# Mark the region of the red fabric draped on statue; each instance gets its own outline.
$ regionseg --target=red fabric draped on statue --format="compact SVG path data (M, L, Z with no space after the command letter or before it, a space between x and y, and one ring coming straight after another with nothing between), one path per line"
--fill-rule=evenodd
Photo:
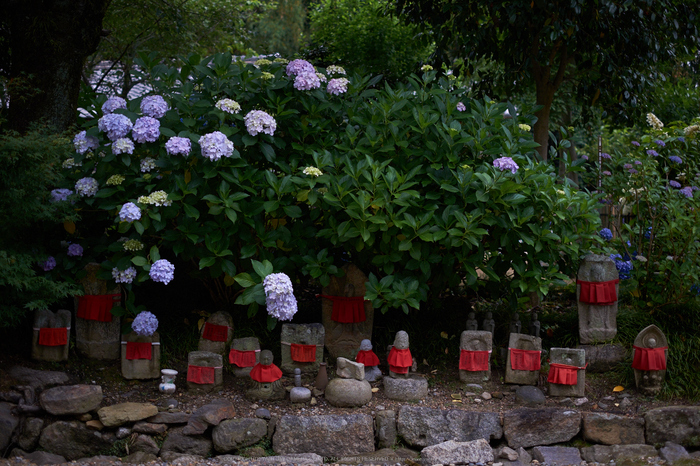
M68 330L65 326L61 328L40 328L38 338L38 344L44 346L62 346L67 344L68 340Z
M204 329L202 335L203 338L211 341L222 342L226 342L228 338L228 326L216 325L205 321Z
M250 374L251 379L257 382L262 383L269 383L274 382L278 380L282 377L282 372L276 365L272 364L268 365L256 364L251 371Z
M198 384L215 384L215 367L208 367L188 365L187 381L192 382Z
M535 371L540 369L540 364L541 352L532 350L523 350L512 348L510 348L511 368L513 370Z
M364 364L366 368L367 367L378 366L380 363L380 361L376 354L371 350L367 350L365 351L359 351L356 357L356 362Z
M489 368L489 351L471 351L462 349L460 353L459 368L460 370L471 371L487 371Z
M364 322L366 318L364 306L364 297L346 297L338 296L318 295L333 301L333 308L331 318L334 321L340 323L357 323Z
M388 356L389 369L393 372L399 374L404 374L408 373L408 369L412 366L413 361L411 356L410 349L397 349L393 346Z
M126 342L126 360L136 360L143 359L152 360L152 342Z
M646 371L666 370L666 358L665 351L668 347L654 348L641 348L633 345L634 350L634 354L632 366L634 369Z
M252 350L246 351L242 351L231 348L229 355L229 362L241 368L253 367L256 363L256 351Z
M293 361L298 362L316 362L316 345L304 345L291 343L290 347L291 357Z
M612 304L618 300L615 285L619 283L619 279L603 282L591 282L576 280L580 287L579 301L585 303L603 305L608 305Z
M110 294L106 295L86 295L78 297L79 304L78 305L77 317L87 320L92 320L104 322L112 322L112 317L111 310L115 303L119 304L121 298L121 294Z
M583 370L586 368L556 363L551 363L548 375L548 382L563 385L577 385L577 376L578 370Z

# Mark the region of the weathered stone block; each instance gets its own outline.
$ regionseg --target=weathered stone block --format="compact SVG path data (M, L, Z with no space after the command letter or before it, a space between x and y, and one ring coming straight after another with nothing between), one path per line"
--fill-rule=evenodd
M575 385L569 385L554 383L548 383L550 396L563 397L583 397L585 394L585 376L586 372L585 367L585 350L581 349L563 348L550 348L550 364L562 364L582 368L576 372L577 382ZM550 372L554 369L550 367Z
M281 361L280 368L286 375L294 375L294 369L299 368L302 373L313 373L318 372L320 364L323 360L323 355L325 335L325 331L323 325L319 323L313 324L283 324L281 332ZM316 345L316 356L314 362L300 362L292 360L291 351L291 344L308 345Z
M488 442L484 438L467 442L456 442L452 440L424 448L421 452L421 458L424 464L428 465L441 464L472 464L476 463L483 464L493 462L494 459L493 452Z
M223 326L228 328L226 339L225 341L213 341L205 338L204 333L206 329L206 325L203 325L200 331L200 338L198 344L198 351L202 351L216 353L224 356L228 347L230 346L234 331L233 326L233 319L229 312L222 311L218 311L213 313L207 318L206 322L211 325Z
M155 415L158 413L158 409L155 405L148 403L127 402L100 408L98 412L99 419L105 427L115 427L123 425L130 422L140 421Z
M383 377L383 384L387 398L398 401L418 401L426 398L428 394L428 381L423 377L416 374L409 374L407 378L403 378Z
M103 399L103 394L101 386L97 385L72 385L70 386L62 386L51 388L42 392L40 396L40 403L43 409L54 415L62 415L83 414L98 409Z
M71 320L72 316L69 310L58 310L55 314L48 309L34 311L34 316L32 338L32 351L31 355L32 359L46 361L64 361L68 360L70 337ZM51 346L41 345L39 339L41 328L66 328L67 338L65 345Z
M461 382L470 383L480 383L490 380L491 373L491 369L490 365L491 361L492 341L492 333L488 331L463 331L460 338L460 350L475 351L488 351L488 369L484 371L477 371L459 370L459 377Z
M187 388L193 392L208 393L215 391L221 390L223 386L223 359L221 355L216 353L200 351L189 352L188 359L188 366L205 367L210 367L214 368L214 384L200 384L187 380ZM189 367L188 368L188 380L189 378Z
M579 320L579 332L581 344L600 343L612 340L617 333L616 318L618 310L618 302L607 305L584 303L580 301L581 284L577 284L577 296ZM615 264L608 256L591 254L585 257L579 269L577 278L582 281L589 282L606 282L618 279L619 277ZM616 294L619 297L619 284L615 284Z
M315 453L325 457L354 455L374 451L374 433L372 417L366 414L352 414L348 415L324 415L311 417L295 416L282 416L277 423L273 440L273 448L276 453L284 455L298 453Z
M336 378L330 381L327 386L325 392L325 399L332 405L336 407L358 407L366 405L372 398L371 385L365 380Z
M644 418L633 418L606 413L583 413L582 432L584 440L594 443L607 445L626 444L642 444L645 442L644 431Z
M223 421L212 430L212 438L214 447L218 453L225 453L256 444L267 434L267 424L264 420L255 418L242 418L240 419L231 419Z
M505 378L505 382L510 384L527 385L536 385L539 379L540 374L539 370L512 370L511 351L507 351ZM529 335L517 333L511 333L509 337L509 348L514 348L519 350L536 351L541 351L542 347L540 338Z
M472 412L461 410L444 410L422 407L402 406L399 411L397 423L398 435L409 445L413 447L425 447L451 440L459 442L464 442L482 438L490 440L500 439L503 435L499 413L479 412Z
M134 331L122 336L121 353L121 368L122 376L127 379L154 379L160 377L160 370L161 350L159 333L155 332L152 336L144 336L138 335ZM151 359L127 359L127 346L128 342L151 343Z
M682 445L686 447L696 447L700 446L700 406L669 406L650 410L644 415L645 423L646 443L653 444L660 444L668 441Z
M260 353L261 347L258 338L252 337L244 337L246 338L234 339L231 344L231 348L240 351L255 351L255 364L260 363ZM251 371L254 366L246 367L240 367L234 364L232 366L234 375L237 377L249 377Z
M507 412L504 416L503 431L509 446L515 449L522 447L526 448L534 446L550 445L569 441L580 432L581 415L578 411L554 408L521 408Z

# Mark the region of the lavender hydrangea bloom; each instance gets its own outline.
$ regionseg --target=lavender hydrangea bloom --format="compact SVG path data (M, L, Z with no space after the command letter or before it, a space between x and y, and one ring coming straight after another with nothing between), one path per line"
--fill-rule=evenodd
M624 169L628 169L633 168L633 165L628 163L625 163L623 167Z
M216 108L224 112L231 114L236 114L240 112L241 108L240 104L234 100L229 98L225 98L218 101L215 105Z
M634 163L636 165L642 165L642 162L637 160L635 160Z
M679 192L688 198L692 198L693 196L693 191L692 187L688 187L681 188Z
M298 90L309 90L316 89L320 87L320 80L316 73L312 71L313 72L303 72L297 75L294 81L294 88Z
M681 186L681 185L678 181L672 180L669 182L670 186L671 186L675 188L680 188Z
M204 135L198 141L201 147L202 155L212 161L217 161L223 157L231 157L234 149L234 144L227 139L226 135L216 130L215 132Z
M683 161L682 160L679 156L677 156L673 155L675 156L670 156L669 159L671 161L678 164L682 164Z
M255 136L261 132L273 136L276 129L276 123L275 119L264 111L254 110L247 114L244 118L247 130L251 136Z
M660 140L656 140L655 142L658 146L663 147L664 147L667 145L663 142L665 141Z
M685 142L685 138L683 137L679 137L676 139L680 142L684 142L683 143Z
M305 72L310 73L315 73L315 70L312 64L305 60L299 59L295 59L288 63L286 68L286 72L288 76L296 76Z
M137 334L143 336L151 336L157 330L158 326L158 320L155 315L150 312L146 311L142 311L135 317L132 323L132 330Z
M630 143L634 146L639 147L640 145L641 144L637 141L633 141Z
M610 171L606 170L602 172L602 174L607 176L611 176L613 174Z
M141 216L141 211L139 207L135 204L131 202L128 202L123 205L119 213L120 220L125 221L130 223L134 221L140 220Z
M191 142L189 138L178 137L176 136L170 138L165 145L166 150L169 155L181 155L186 157L190 154L191 148Z
M519 168L519 167L515 161L510 157L502 157L493 161L493 166L501 171L510 170L514 175Z
M466 111L466 107L464 103L460 101L460 102L457 103L456 108L458 111L462 112Z
M112 276L116 283L121 283L128 284L132 283L137 274L135 267L129 267L125 270L122 271L115 267L112 270Z
M600 230L599 235L604 239L607 241L610 241L613 237L613 235L610 229L608 228L604 228Z
M50 256L49 256L46 261L40 262L37 264L45 271L49 271L56 267L56 261L54 257Z
M293 289L291 281L287 275L283 273L274 273L265 277L263 282L266 298L266 304L268 315L283 321L292 319L297 310L297 302L293 293Z
M174 265L168 261L164 259L160 259L153 263L149 272L149 276L153 281L162 283L167 285L174 277Z
M125 154L123 153L129 154L133 154L134 148L134 142L127 138L120 138L113 142L111 148L112 146L112 152L116 155Z
M132 133L134 140L139 143L151 142L155 142L160 135L159 126L160 128L160 123L157 119L147 116L137 119L133 126Z
M122 97L115 96L107 99L107 100L102 106L102 111L104 115L110 114L114 112L115 110L120 109L126 109L127 107L126 101Z
M103 132L107 133L107 137L112 141L116 141L118 139L126 137L128 133L132 130L133 125L130 119L124 115L120 114L107 114L98 120L98 129Z
M654 150L652 149L649 150L646 151L646 152L648 155L656 157L660 155Z
M619 278L622 280L630 278L631 271L633 270L633 265L631 260L622 260L622 256L619 254L611 254L610 258L614 261L619 274Z
M75 185L75 190L80 196L85 197L89 197L93 196L97 193L98 189L98 183L96 179L89 177L84 177L77 181Z
M349 80L345 78L337 78L331 79L328 83L327 88L327 92L332 95L339 95L347 92L347 88L349 83Z
M612 159L611 155L607 153L603 153L605 152L601 153L601 158L604 159Z
M74 243L69 245L68 248L67 252L67 256L76 257L82 257L84 251L82 246Z
M143 114L153 118L159 118L163 117L169 108L167 103L162 96L158 95L144 97L141 103L140 107Z
M58 188L60 189L55 189L51 191L50 196L51 194L51 202L58 202L67 200L68 196L72 195L73 191L68 189L62 188Z
M629 173L633 175L637 174L639 173L637 169L632 168L628 170Z
M86 153L89 150L93 150L99 147L99 142L97 138L93 136L87 136L86 131L82 131L75 135L73 142L77 153L82 154Z

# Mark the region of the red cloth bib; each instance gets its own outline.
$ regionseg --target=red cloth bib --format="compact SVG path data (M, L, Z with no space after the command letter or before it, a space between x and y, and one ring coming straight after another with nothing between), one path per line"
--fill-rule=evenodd
M579 370L584 370L586 366L580 367L555 363L551 363L548 375L548 382L563 385L577 385L577 374Z
M241 368L253 367L256 363L256 351L252 350L246 351L242 351L231 348L229 355L229 362Z
M143 359L152 360L152 342L126 342L126 360L136 360Z
M109 294L107 295L86 295L78 297L78 306L77 317L87 320L92 320L104 322L112 322L112 317L111 310L115 303L119 303L121 298L121 294Z
M371 350L367 350L365 351L359 351L356 357L356 362L364 364L366 368L367 367L378 366L380 363L380 361L376 354Z
M267 383L274 382L278 380L282 377L282 372L277 366L273 364L268 365L264 365L257 363L253 368L250 373L251 379L257 382L262 383Z
M634 350L634 354L632 366L634 369L646 371L666 370L666 360L665 351L668 347L654 348L641 348L633 345Z
M603 305L608 305L612 304L618 300L615 285L619 283L619 279L615 279L615 280L603 282L591 282L576 280L580 287L579 301L585 303Z
M188 365L187 381L192 382L198 384L215 384L215 367L208 367Z
M459 368L460 370L471 371L487 371L489 368L489 351L471 351L462 349L460 353Z
M389 369L393 372L400 374L404 374L408 373L408 369L412 366L412 357L409 348L400 350L392 347L388 356Z
M291 357L293 361L298 362L316 362L316 345L303 345L291 343Z
M333 321L341 323L355 323L364 322L366 318L364 307L364 297L360 296L356 297L346 297L338 296L318 295L333 301L333 308L331 318Z
M511 368L513 370L535 371L540 369L541 365L540 364L541 352L533 350L523 350L512 348L510 348Z
M226 342L228 339L228 326L216 325L205 321L202 337L207 340L219 342Z
M62 346L67 344L68 340L67 336L68 334L68 330L65 326L61 328L40 328L38 338L38 344L44 346Z

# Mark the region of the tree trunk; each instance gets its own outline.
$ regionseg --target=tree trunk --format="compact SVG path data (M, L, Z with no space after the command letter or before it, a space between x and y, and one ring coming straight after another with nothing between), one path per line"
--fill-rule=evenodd
M9 91L10 96L9 123L11 128L24 133L32 123L45 122L58 131L66 130L76 123L76 113L83 64L88 55L94 52L102 34L102 21L110 0L11 0L3 10L10 37L11 57Z
M549 128L551 107L554 97L555 89L551 84L549 78L549 73L544 74L535 74L536 94L536 104L543 107L535 113L537 120L533 128L534 136L534 141L541 145L537 150L542 160L547 162L548 158Z

